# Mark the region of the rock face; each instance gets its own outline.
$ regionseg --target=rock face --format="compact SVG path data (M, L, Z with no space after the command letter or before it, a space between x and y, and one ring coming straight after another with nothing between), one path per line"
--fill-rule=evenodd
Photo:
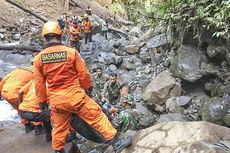
M219 126L211 123L205 122L169 122L167 123L161 123L148 128L137 132L131 146L123 151L122 153L180 153L227 153L230 151L229 146L230 133L230 129L225 127Z
M154 48L156 48L167 44L167 40L165 34L159 34L161 35L157 35L153 37L149 40L148 39L147 46L149 49Z
M161 105L165 103L167 99L168 99L171 97L178 96L182 95L181 94L182 89L180 83L177 82L175 78L174 78L170 75L169 71L166 70L161 73L155 78L154 78L146 88L143 97L143 99L149 103Z
M229 127L230 120L229 116L230 104L230 96L227 97L215 99L211 99L210 101L205 102L200 111L200 112L202 119L203 120L211 122L216 124L223 125L228 125Z
M205 66L207 62L207 60L204 54L200 53L197 48L194 47L189 45L183 45L177 50L179 51L176 51L171 59L170 73L171 72L176 77L178 77L188 81L193 82L201 78L202 76L202 71Z

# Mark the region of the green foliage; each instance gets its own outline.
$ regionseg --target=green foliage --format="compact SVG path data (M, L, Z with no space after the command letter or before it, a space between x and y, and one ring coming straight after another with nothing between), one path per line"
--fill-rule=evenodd
M230 28L230 23L228 23L230 19L230 1L228 0L174 0L163 0L159 5L159 11L163 13L164 14L164 18L170 28L171 28L177 31L182 28L192 28L194 29L194 33L196 37L199 37L199 35L203 29L208 29L206 30L212 29L216 31L216 32L212 35L217 37L221 36L228 37L228 31Z

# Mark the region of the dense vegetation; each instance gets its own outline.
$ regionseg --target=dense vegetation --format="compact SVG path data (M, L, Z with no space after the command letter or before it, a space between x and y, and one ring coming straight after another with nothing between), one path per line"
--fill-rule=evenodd
M147 26L153 26L161 20L165 22L169 31L179 31L177 30L192 28L195 37L199 37L199 36L205 28L207 30L213 29L213 36L219 37L220 36L229 39L230 37L229 31L230 27L230 1L228 0L168 0L161 0L157 2L156 0L113 0L113 3L117 3L123 6L126 11L128 18L137 23L137 24L141 24Z

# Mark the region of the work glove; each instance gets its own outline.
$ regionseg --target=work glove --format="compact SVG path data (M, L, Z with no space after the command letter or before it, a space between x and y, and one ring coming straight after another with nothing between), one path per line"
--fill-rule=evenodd
M39 103L39 108L43 111L44 111L48 110L48 106L47 102L41 102L43 103Z
M92 94L93 89L92 85L88 90L89 94Z

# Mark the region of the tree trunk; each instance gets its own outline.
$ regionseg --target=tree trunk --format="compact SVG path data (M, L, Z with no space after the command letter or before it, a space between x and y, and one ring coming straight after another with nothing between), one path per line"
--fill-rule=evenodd
M47 19L37 14L36 13L29 10L22 6L11 0L5 0L8 2L17 7L21 9L27 13L28 13L39 19L44 22L47 22Z

